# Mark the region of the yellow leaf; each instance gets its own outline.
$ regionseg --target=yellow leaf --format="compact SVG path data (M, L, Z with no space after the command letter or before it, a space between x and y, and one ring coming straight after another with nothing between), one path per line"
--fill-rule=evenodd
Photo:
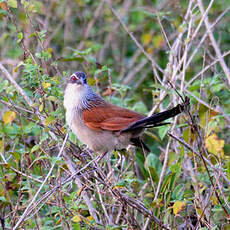
M152 48L154 47L148 47L147 50L148 55L149 54L153 54L154 49Z
M39 104L39 103L34 103L33 102L32 107L35 108L40 105Z
M46 82L42 82L42 85L44 89L45 89L51 86L51 83Z
M71 219L72 221L77 223L81 221L81 219L80 215L76 215Z
M205 146L208 150L211 153L217 156L221 156L221 158L224 158L224 153L223 149L225 142L224 140L220 139L217 138L219 137L215 134L213 134L209 136L205 139Z
M157 35L153 37L153 41L154 47L159 48L161 48L162 47L164 43L164 39L162 35L160 34L158 35Z
M8 111L4 113L3 118L4 123L7 124L11 122L15 119L16 115L17 114L13 111Z
M23 65L24 63L22 61L20 62L19 63L14 69L14 72L18 72L19 67Z
M48 48L47 51L49 54L52 54L53 50L52 48Z
M62 220L60 219L59 218L56 222L56 225L60 224Z
M10 169L11 165L6 163L2 164L6 169Z
M148 45L151 41L152 39L152 34L150 33L144 33L143 35L142 33L141 39L144 45Z
M196 210L197 214L200 216L202 216L203 210L202 209L197 207Z
M94 220L93 216L89 216L86 218L90 221L93 221Z
M44 108L44 107L43 103L39 105L39 111L42 112Z
M50 116L46 118L45 121L45 126L47 126L52 123L53 123L58 119L53 116Z
M186 204L186 202L182 201L176 201L173 206L173 213L176 215L185 208Z
M123 189L124 187L125 186L117 185L112 188L114 189Z
M213 205L218 205L218 201L216 196L212 195L214 196L211 196L210 200L211 200Z
M177 20L173 20L173 25L178 28L181 24L181 20L175 19Z
M185 44L188 44L189 43L191 39L190 38L186 38L185 40Z
M62 131L65 135L67 131L64 127L63 127L61 127L61 133Z
M184 31L184 28L181 24L178 28L178 32L181 33Z
M0 151L3 152L4 152L4 140L0 140Z
M91 86L96 85L96 82L94 78L88 78L88 84Z
M211 123L215 120L216 112L212 110L210 110L206 107L202 105L200 106L199 107L200 126L207 131L207 135L209 135L211 131L216 130L217 126L218 125L210 127ZM208 132L207 130L208 127Z

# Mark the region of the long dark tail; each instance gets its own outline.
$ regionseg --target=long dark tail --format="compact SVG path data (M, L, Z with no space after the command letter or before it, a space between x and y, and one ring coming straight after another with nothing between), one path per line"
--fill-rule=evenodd
M122 130L121 132L125 132L141 128L148 128L160 126L167 124L170 124L167 122L162 123L162 121L164 121L181 113L186 110L190 103L190 101L188 97L185 97L185 100L183 104L179 104L175 107L169 110L159 113L153 115L149 117L144 118L132 124L128 127Z

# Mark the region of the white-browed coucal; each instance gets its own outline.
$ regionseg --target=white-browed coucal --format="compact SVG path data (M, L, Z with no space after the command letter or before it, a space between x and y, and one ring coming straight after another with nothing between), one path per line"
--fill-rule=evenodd
M142 147L147 150L149 150L147 146L142 142L141 136L145 128L154 127L166 124L162 122L183 112L185 108L189 103L189 99L186 97L184 104L179 104L175 107L169 110L155 114L149 117L128 109L111 104L95 93L87 83L87 75L83 72L79 71L71 75L65 90L64 99L64 106L66 110L66 122L80 141L88 146L92 150L99 153L105 153L114 149L118 150L126 148L129 144L135 146Z

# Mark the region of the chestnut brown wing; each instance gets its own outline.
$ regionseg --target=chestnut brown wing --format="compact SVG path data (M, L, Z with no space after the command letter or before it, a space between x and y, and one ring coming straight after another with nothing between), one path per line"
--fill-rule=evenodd
M145 116L136 112L123 108L109 104L105 104L107 105L93 107L92 108L83 110L83 119L86 125L87 126L91 129L98 131L107 130L114 131L118 131L123 129L127 127L134 122L138 121L140 119L144 118Z

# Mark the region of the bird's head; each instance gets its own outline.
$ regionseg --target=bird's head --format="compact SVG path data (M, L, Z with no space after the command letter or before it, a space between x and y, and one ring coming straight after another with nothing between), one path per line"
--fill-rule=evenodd
M80 71L73 73L70 77L68 81L68 84L74 85L76 87L87 85L87 75L83 72Z
M83 107L83 106L89 97L96 97L93 95L95 95L90 87L88 86L87 81L87 77L86 73L80 71L76 71L78 72L73 73L68 80L67 86L65 90L64 99L64 105L66 109L70 109L70 110L77 107Z

